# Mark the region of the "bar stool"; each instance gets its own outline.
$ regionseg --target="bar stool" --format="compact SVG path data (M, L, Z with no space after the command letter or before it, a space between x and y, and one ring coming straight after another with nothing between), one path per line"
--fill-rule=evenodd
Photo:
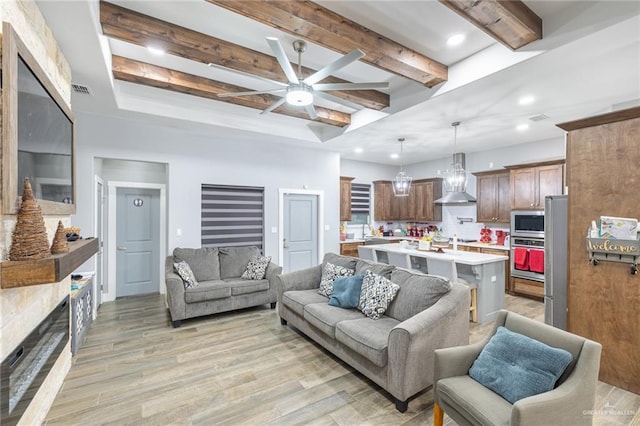
M411 262L409 256L409 254L403 253L391 252L391 251L387 253L388 257L388 264L392 265L407 269L411 269Z
M366 247L366 246L362 245L358 246L358 257L362 259L371 260L377 263L377 259L376 252L374 249Z
M471 303L470 310L473 322L478 322L477 311L477 283L467 281L458 277L455 260L451 259L451 260L427 258L427 269L429 274L442 276L447 278L453 282L457 282L465 285L470 289L471 295Z

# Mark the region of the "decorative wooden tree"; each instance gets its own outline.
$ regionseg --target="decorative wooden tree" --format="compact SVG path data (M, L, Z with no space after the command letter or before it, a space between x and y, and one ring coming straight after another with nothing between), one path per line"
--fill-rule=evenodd
M67 253L69 250L66 237L65 229L61 221L59 221L54 238L52 243L51 250L51 254Z
M46 258L50 256L48 239L44 221L40 207L37 203L35 198L28 178L25 178L21 205L17 217L17 222L13 234L9 257L11 261L28 260L34 260Z

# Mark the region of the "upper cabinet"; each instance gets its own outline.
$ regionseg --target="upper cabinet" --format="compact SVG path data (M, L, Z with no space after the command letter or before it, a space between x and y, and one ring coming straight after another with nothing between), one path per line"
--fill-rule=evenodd
M434 203L434 200L441 197L442 191L442 179L422 179L413 181L409 195L402 197L397 197L394 195L391 181L378 181L374 182L374 220L379 221L392 221L401 220L421 222L436 221L442 221L442 206Z
M510 170L511 209L532 210L537 210L544 209L544 200L547 195L559 195L563 194L564 182L564 160L558 160L549 162L527 165L509 166L505 167Z
M510 174L508 170L500 170L498 171L493 171L474 173L476 177L477 187L476 196L477 194L477 222L487 222L508 223L510 220Z
M340 176L340 221L351 221L351 182L355 179L352 177L346 177Z

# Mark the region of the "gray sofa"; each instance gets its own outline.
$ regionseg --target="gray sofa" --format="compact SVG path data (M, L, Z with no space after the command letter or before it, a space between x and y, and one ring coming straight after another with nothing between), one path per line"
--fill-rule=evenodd
M271 309L275 308L276 296L275 277L283 271L281 267L272 262L267 266L265 278L261 280L249 280L240 278L252 256L260 253L258 247L221 247L219 248L200 248L196 249L180 248L174 249L173 256L166 257L165 270L165 278L167 290L166 298L171 317L173 327L180 327L181 320L206 315L266 304L271 304ZM174 262L187 261L199 285L193 288L185 288L183 280L174 270Z
M451 289L443 294L433 291L448 285L446 278L426 275L416 271L404 269L360 259L328 253L321 265L280 275L277 282L278 312L282 325L289 323L389 392L395 399L396 408L402 412L407 411L409 398L433 384L434 360L435 349L469 344L469 316L470 292L466 286L456 283L450 283ZM356 309L345 309L328 305L328 298L318 293L323 265L327 262L355 270L355 274L364 274L366 270L386 277L401 287L385 314L378 320L369 319Z

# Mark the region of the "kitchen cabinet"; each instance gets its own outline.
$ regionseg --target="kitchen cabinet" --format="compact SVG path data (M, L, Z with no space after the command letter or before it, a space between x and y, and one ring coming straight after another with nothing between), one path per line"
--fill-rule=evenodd
M505 256L510 257L510 251L500 249L485 247L472 246L462 245L458 244L458 250L462 251L480 253L487 254ZM511 281L510 272L510 260L505 260L505 274L504 289L505 293L511 293L510 285ZM450 243L449 248L451 249L453 248Z
M564 160L560 160L530 165L506 166L510 171L510 189L511 209L518 210L539 210L544 209L544 198L548 195L559 195L563 194L564 184Z
M75 355L82 344L87 331L92 323L93 317L93 278L89 278L73 282L79 286L79 288L71 291L71 347L72 355Z
M520 295L530 297L542 301L544 298L544 285L542 282L530 280L525 279L516 277L511 277L511 292L516 295Z
M359 257L358 250L358 246L364 245L364 242L346 242L340 244L340 254L342 255L355 257Z
M352 177L346 177L340 176L340 221L351 221L351 182L355 179Z
M510 217L511 202L510 195L510 173L506 170L494 171L474 173L476 177L477 187L476 193L477 197L476 210L477 208L477 222L487 222L510 223Z
M434 200L441 197L442 191L442 179L436 178L434 179L422 179L413 181L409 195L404 197L397 197L394 195L391 181L374 181L374 220L381 221L391 221L402 220L419 222L442 221L442 206L434 203Z

